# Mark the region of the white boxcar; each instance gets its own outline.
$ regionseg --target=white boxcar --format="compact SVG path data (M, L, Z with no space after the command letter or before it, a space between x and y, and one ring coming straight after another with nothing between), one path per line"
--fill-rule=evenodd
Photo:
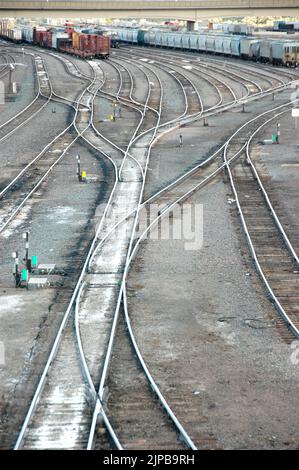
M15 28L11 31L13 31L13 40L16 42L21 42L22 40L22 30L19 28Z
M198 41L198 46L199 50L204 51L206 51L206 39L207 39L206 35L200 35Z
M182 37L182 45L183 49L190 49L190 34L183 34Z
M289 41L285 42L285 41L279 42L281 41L273 41L272 46L272 60L275 65L280 65L297 66L299 62L299 42Z
M248 35L253 34L254 30L254 27L252 25L242 24L241 23L240 33L244 35Z
M152 45L150 46L155 46L156 44L156 33L153 31L149 31L147 34L146 32L147 36L147 44Z
M223 53L223 37L216 37L215 42L215 52L221 54Z
M273 63L278 64L287 63L285 62L286 56L286 52L289 58L290 50L290 44L285 42L275 41L273 41L272 46L272 55Z
M31 43L33 42L33 28L30 26L22 26L22 40L26 42Z
M254 58L253 57L253 45L257 43L259 43L259 39L248 38L244 38L241 40L240 47L240 56L250 59Z
M197 50L199 49L198 42L199 37L198 34L190 34L190 49L193 50Z
M138 30L133 30L132 33L132 43L137 44L138 42Z
M165 47L169 46L168 45L168 35L167 33L163 33L161 36L161 45Z
M66 33L59 31L54 31L52 35L52 48L57 49L57 40L60 39L68 39L69 37L68 33Z
M155 34L156 38L156 46L160 47L162 46L162 42L163 34L165 33L157 32L156 30Z
M128 40L128 30L124 29L120 29L119 32L119 36L122 41L127 42Z
M129 43L133 42L132 41L132 31L133 30L129 29L127 31L126 37L126 41Z
M215 36L210 35L212 36L207 36L206 43L206 51L210 52L214 52L215 50Z
M182 34L180 33L175 33L174 36L174 44L175 48L180 48L181 50L182 46Z
M233 36L231 40L231 54L234 56L240 57L240 45L241 37L237 36Z
M261 61L264 62L272 62L272 41L270 40L262 40L260 43L260 51L259 56Z
M225 23L222 25L222 31L225 33L229 33L229 24Z
M222 42L223 50L223 54L227 55L231 55L231 37L229 36L227 36L223 38L223 44Z
M257 40L257 41L252 43L251 47L252 51L252 57L254 61L257 61L259 59L260 55L260 48L261 40Z
M175 46L175 34L173 33L168 33L168 47L170 48L174 48Z

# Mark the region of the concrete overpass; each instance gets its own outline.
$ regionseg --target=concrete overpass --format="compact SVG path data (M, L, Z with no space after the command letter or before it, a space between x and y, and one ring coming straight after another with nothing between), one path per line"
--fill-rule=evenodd
M242 16L299 16L299 0L185 0L164 1L158 0L147 0L143 1L135 0L95 0L91 1L85 0L46 0L20 1L16 0L4 1L0 0L0 17L11 17L86 18L174 18L183 20L196 21L205 18L213 17Z

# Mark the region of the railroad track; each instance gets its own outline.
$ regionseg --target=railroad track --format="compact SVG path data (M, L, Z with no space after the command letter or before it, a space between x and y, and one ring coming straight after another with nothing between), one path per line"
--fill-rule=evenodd
M38 92L34 99L23 109L19 113L0 125L0 144L25 125L42 111L50 101L53 93L45 65L41 58L37 55L33 56L34 61L35 71L37 77L38 87Z
M281 111L272 119L260 125L247 142L244 156L240 162L232 169L227 165L230 180L246 238L256 267L272 301L283 321L277 321L281 335L286 341L291 342L294 336L299 339L299 312L298 308L299 266L299 258L274 209L267 192L255 167L250 157L250 144L255 134L270 121L277 118L287 111ZM225 162L231 149L227 148L224 156ZM287 331L283 325L287 325L288 329L292 334Z
M136 354L147 378L166 412L171 418L177 432L184 440L187 446L195 448L194 444L169 407L144 362L130 325L126 293L126 279L130 265L139 244L133 240L142 205L142 198L150 150L157 137L161 137L158 131L168 132L167 125L174 127L174 122L161 124L161 98L149 96L153 88L149 86L141 123L149 105L159 107L156 126L137 135L136 131L121 160L118 156L116 161L109 156L116 143L110 142L93 129L94 139L92 143L89 132L93 124L93 102L101 87L98 79L84 95L81 104L89 110L90 116L88 124L82 117L82 109L78 111L75 127L78 135L94 148L102 152L105 157L111 159L115 166L115 185L95 238L92 244L71 301L54 344L15 448L58 448L62 445L70 448L97 447L99 426L97 417L101 416L114 444L118 448L122 448L122 444L115 433L105 410L105 393L110 361L119 317L123 303L126 325ZM96 391L97 381L96 377L99 370L99 351L93 351L88 336L84 337L84 313L81 308L89 290L99 290L108 292L114 289L114 303L116 304L110 338L103 365L99 387ZM115 243L108 240L112 229L110 220L105 218L113 206L118 212L127 193L121 191L126 183L132 183L125 171L128 163L135 163L135 175L138 175L134 183L138 189L134 198L130 200L126 211L122 210L117 214L118 218L123 217L130 235L126 239L126 246L121 255L123 268L120 272L114 270L120 264L112 264L114 277L105 276L109 256L115 248ZM179 198L186 198L205 183L206 178L196 168L194 172L180 181ZM231 159L239 156L241 152L233 148L234 157L228 157L226 161L215 166L215 170L208 175L210 179L217 175L226 165L229 169ZM179 194L174 192L174 186L179 186L176 182L170 189L165 201L165 209L159 217L166 214L171 208L170 201ZM132 148L137 140L147 151L146 155L138 151L138 147ZM198 183L196 188L186 185L188 178ZM77 345L74 342L72 317L74 315ZM68 361L69 367L68 373L64 376L65 369L63 365ZM242 138L241 149L248 141L248 136ZM147 72L149 81L154 79L153 71ZM130 100L127 90L123 99ZM94 293L98 305L100 296ZM57 427L57 415L60 415L60 423ZM159 195L163 198L166 194L165 190ZM169 433L165 441L169 444ZM77 347L79 346L79 360L77 354ZM69 417L75 415L75 421ZM65 401L66 392L69 400ZM73 427L68 426L73 420ZM90 420L93 424L89 430ZM251 128L248 135L253 134ZM130 184L131 192L134 185ZM69 385L75 382L76 386Z
M0 198L3 202L0 212L0 234L4 231L20 211L25 204L29 199L37 190L45 180L54 168L62 159L81 135L75 125L82 120L82 109L88 108L88 97L93 96L91 92L84 92L80 94L78 101L73 102L61 96L57 95L53 92L51 84L47 76L43 73L45 69L42 60L37 56L38 66L42 74L44 85L49 90L50 94L48 101L52 100L72 107L74 111L74 116L72 122L61 132L10 181L4 181L0 187ZM94 77L94 80L90 80L87 89L93 86L98 77ZM25 125L25 121L20 125Z
M150 48L141 48L143 54L146 49L146 54L157 54L167 60L170 58L180 60L180 61L188 59L191 64L197 65L201 63L205 66L212 65L221 66L216 70L226 73L225 69L228 67L233 71L245 73L252 77L256 80L257 75L269 83L271 87L276 87L290 82L299 78L299 74L295 72L292 72L286 69L269 66L259 63L255 65L250 63L246 64L234 58L228 59L224 57L208 56L204 54L193 52L188 52L186 51L182 52L164 51L163 49L157 50L153 50ZM140 47L130 46L133 52L140 50Z
M134 49L135 56L143 58L145 56L154 59L154 61L164 66L168 64L179 67L181 71L183 67L187 73L189 67L194 72L208 73L208 72L216 74L216 78L220 79L223 84L223 79L225 76L227 81L233 83L240 85L240 90L238 90L239 98L246 97L259 93L270 88L265 86L265 80L263 76L263 87L255 80L257 79L250 78L248 72L246 77L238 71L238 72L231 69L227 71L226 67L218 67L205 62L199 58L196 60L192 60L183 56L177 56L170 54L171 55L146 50L146 52ZM121 50L120 55L127 54L129 53L127 51ZM272 84L268 78L267 81L268 85L272 86ZM225 85L231 89L226 80Z
M55 402L55 396L53 397L53 394L55 390L55 386L57 388L56 376L54 372L51 372L55 369L54 364L59 364L59 357L63 357L64 344L67 350L68 328L69 323L68 320L70 311L72 307L71 306L66 315L64 324L60 330L60 335L58 340L56 344L57 350L52 350L53 354L51 358L51 362L47 361L49 366L52 361L54 365L51 367L51 371L50 376L54 378L52 383L48 378L47 383L49 386L49 393L46 394L46 398L41 402L40 400L38 409L41 410L41 413L44 424L46 421L46 424L42 427L39 425L37 429L37 433L34 433L35 425L36 421L34 421L31 427L28 432L28 423L25 423L24 432L22 436L21 435L17 443L16 448L18 448L21 444L25 449L27 444L32 448L39 442L40 444L46 440L48 435L47 431L51 428L51 423L47 419L47 405L48 401L47 398L51 397L51 395ZM122 182L115 186L112 194L111 201L114 200L114 208L118 197L122 195L123 188L126 186L128 191L132 192L132 182L130 179L127 184L126 179ZM137 192L131 202L135 207L135 205L139 198L135 199L138 194L138 187L144 187L144 176L141 182L139 179L140 168L137 168L138 174L137 172L138 178L136 182ZM80 133L81 137L88 142L88 140L84 135L86 131L91 126L86 126L86 128L81 127L80 121L77 129ZM123 178L125 174L125 162L120 169L119 167L119 171ZM135 156L136 162L141 156L141 160L144 160L144 156L139 154L139 151ZM151 135L155 135L155 130L149 134L150 136L143 137L146 143L147 138L152 139ZM82 444L82 440L85 434L84 432L80 432L81 437L79 445L81 449ZM71 374L72 378L74 378L72 374L76 373L74 368L71 363ZM81 286L82 279L80 279L80 283L78 285L78 289L82 290L84 284ZM145 105L146 107L151 91L151 87L149 87L149 93ZM54 434L52 444L57 446L57 441L55 441L55 436ZM34 418L38 420L39 414L38 412L34 414ZM48 371L43 374L44 380L47 375L49 377ZM73 411L75 411L72 407L72 403L67 403ZM74 445L79 442L71 439ZM83 394L85 389L84 387L80 389ZM106 416L103 410L101 411L102 416ZM84 363L84 357L82 357L80 362ZM96 407L98 407L99 400L96 401ZM45 384L43 383L39 389L43 388ZM90 389L91 393L91 397L93 394L93 390ZM52 412L53 416L53 408L56 407L51 406ZM117 210L121 209L121 206L118 206ZM78 405L78 399L74 406ZM59 402L58 404L56 400L56 404L59 408ZM86 102L85 104L89 102L89 97ZM75 297L73 297L72 306L74 301ZM60 343L61 338L61 342L58 349L58 343ZM32 411L36 407L33 405ZM61 427L61 433L63 433L63 429ZM32 435L35 436L32 441ZM134 141L135 135L132 140L132 142ZM81 401L79 406L84 402ZM96 95L96 89L92 91L94 91ZM148 163L144 162L145 166ZM25 429L27 432L25 436ZM159 116L160 114L160 108L159 110ZM92 118L92 112L91 114L91 120ZM63 338L61 337L63 332ZM55 429L58 429L57 425ZM41 434L41 428L43 431ZM143 115L141 122L144 117ZM56 357L56 352L57 354L57 360ZM75 381L79 384L80 382ZM50 403L53 405L53 402ZM157 122L159 123L159 119ZM91 251L93 247L92 245ZM51 434L53 435L53 431Z

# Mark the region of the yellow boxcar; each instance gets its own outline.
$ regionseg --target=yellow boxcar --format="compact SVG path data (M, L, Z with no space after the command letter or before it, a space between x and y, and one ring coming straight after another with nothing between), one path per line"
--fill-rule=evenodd
M79 34L77 32L73 32L72 35L72 44L74 49L79 49Z

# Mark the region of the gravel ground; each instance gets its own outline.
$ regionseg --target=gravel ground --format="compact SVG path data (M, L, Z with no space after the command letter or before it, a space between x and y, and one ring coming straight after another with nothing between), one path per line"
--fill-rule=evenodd
M295 136L299 134L295 126L295 119L291 117L291 111L278 120L274 120L272 124L263 129L256 137L252 152L253 157L258 166L259 171L266 181L266 189L271 192L271 200L279 216L283 222L284 227L294 246L298 254L299 251L299 208L298 203L299 171L299 139ZM262 146L257 143L269 138L276 130L278 121L281 126L281 136L280 145Z
M2 145L0 159L1 165L5 165L5 172L2 176L6 181L9 176L12 179L19 171L44 149L45 146L68 126L71 121L73 113L68 106L61 104L55 103L55 105L49 103L45 108L26 125L21 128L5 140ZM51 113L55 107L55 114Z
M77 99L80 93L81 93L88 83L86 80L67 74L65 67L62 61L48 53L44 53L40 51L42 57L46 62L50 80L56 85L53 87L53 91L59 95L67 98L72 100ZM91 70L88 64L84 62L85 66L82 72L90 76L91 74ZM64 56L76 64L80 63L83 61L78 61L72 57Z
M298 448L298 367L291 362L291 347L282 341L275 327L276 313L269 302L252 266L228 185L220 177L187 202L203 205L203 247L188 251L183 240L158 241L146 240L135 260L129 278L129 308L135 333L146 361L177 415L200 448L234 448L271 449ZM0 344L5 350L5 361L0 367L0 448L11 448L13 444L69 299L97 222L94 217L97 205L107 199L111 185L111 166L83 144L77 144L69 152L3 235L0 246L1 268L0 287L2 295ZM233 129L252 113L283 102L288 95L279 95L274 103L268 98L249 105L244 114L238 109L209 120L209 128L199 122L167 136L153 148L145 197L151 194L208 154L232 133ZM17 165L24 164L70 119L69 109L56 104L57 112L53 120L51 104L40 114L39 118L7 142L0 156L8 172L12 154ZM30 229L31 254L37 254L40 262L57 264L58 272L50 276L51 286L40 290L14 290L11 253L17 249L23 252L22 231ZM111 105L107 100L96 99L95 110L99 130L107 132L107 136L126 145L136 115L127 111L114 123L106 121ZM73 98L80 90L81 80L71 78L57 59L47 56L46 60L55 90ZM110 371L109 383L114 385L108 405L113 410L113 397L122 396L124 405L119 412L124 416L128 405L124 396L132 394L132 382L123 380L116 360ZM167 117L182 107L182 97L169 86L166 72L160 74L166 87ZM88 184L79 184L76 175L76 153L81 155L82 167L87 170ZM129 356L127 340L118 342L116 353ZM177 148L179 131L183 134L184 144L181 150ZM76 61L83 72L88 73L88 64ZM135 96L142 96L143 84L138 84ZM127 120L131 120L126 135L121 132ZM138 447L146 446L146 441L138 440ZM139 380L139 371L134 367L134 377ZM278 168L269 168L269 172L278 172Z
M33 72L35 69L32 57L28 55L23 56L22 54L13 53L16 62L19 63L25 64L25 67L17 65L12 75L12 81L19 83L21 86L21 91L15 101L11 102L7 101L4 105L0 105L0 125L5 122L26 107L34 98L37 92L36 80ZM4 81L7 90L9 80L8 76L6 76L0 80ZM0 47L0 51L7 48Z
M203 246L200 250L188 251L183 241L145 241L129 275L129 308L134 331L147 363L177 415L200 448L249 449L298 449L298 366L291 361L293 349L283 341L275 327L276 312L267 298L254 269L242 233L237 212L231 202L232 195L229 187L220 179L186 202L203 205ZM231 128L249 117L233 111L224 115L230 119L213 118L209 129L197 124L183 129L184 147L177 150L178 135L170 134L154 148L151 159L151 172L145 195L150 195L212 149L214 145L228 135ZM250 106L247 111L257 111L281 102L282 96L273 103L268 99ZM286 188L289 183L288 174L280 172L279 185L282 179ZM200 153L193 149L197 138L200 142ZM296 201L295 191L290 202Z
M259 112L278 106L289 99L289 92L278 94L274 102L268 97L250 104L246 106L246 111L244 114L239 106L232 110L207 119L209 126L204 127L202 120L181 128L174 132L168 134L153 147L150 159L150 170L148 176L148 184L145 189L145 198L149 197L152 193L157 191L184 173L187 169L192 167L210 155L220 147L232 134L235 128L245 122ZM178 147L180 133L183 137L183 148Z
M236 212L228 203L231 196L229 187L220 180L194 196L188 203L203 204L203 221L204 243L200 250L186 251L183 241L146 241L129 275L129 308L134 329L142 352L155 378L186 428L200 448L249 449L298 448L298 366L291 364L291 347L281 341L273 322L276 314L261 287L248 256L242 257L242 252L247 253Z
M5 367L0 367L2 402L1 406L0 447L10 447L15 439L17 430L24 416L24 404L29 398L53 341L54 336L71 295L74 282L78 275L78 269L83 262L83 254L86 250L94 233L96 220L93 219L97 205L106 200L109 192L110 171L99 157L81 145L76 145L55 169L48 180L3 235L0 249L1 265L2 269L0 283L2 295L4 299L1 309L1 340L5 346L6 360ZM30 230L30 254L36 254L40 263L54 263L61 275L47 276L51 284L50 288L31 290L15 290L13 286L12 268L13 264L10 254L18 248L22 256L24 248L21 233L26 230ZM76 162L74 157L78 152L81 156L82 166L87 170L88 180L87 184L79 184L76 174ZM24 315L26 319L26 327L23 329ZM11 315L12 307L15 314Z
M1 236L0 252L1 266L0 288L2 301L0 311L1 321L0 344L5 350L5 362L0 364L0 448L12 448L38 379L44 365L69 300L87 249L94 234L98 221L94 216L98 204L107 201L111 187L111 165L97 153L82 143L78 143L73 146L8 228ZM60 130L66 127L70 114L69 107L55 104L56 112L53 120L52 104L40 113L38 121L33 120L16 135L14 139L7 140L5 148L1 152L1 159L7 164L12 153L14 153L13 167L22 165L34 156ZM47 277L51 286L42 289L16 290L12 274L13 264L11 253L18 249L22 258L24 247L22 232L30 230L30 255L37 254L39 263L56 263L56 273ZM87 171L87 184L80 184L76 174L77 166L75 157L79 152L81 158L82 168ZM73 80L65 73L63 78L53 78L55 86ZM10 166L6 165L6 176Z

